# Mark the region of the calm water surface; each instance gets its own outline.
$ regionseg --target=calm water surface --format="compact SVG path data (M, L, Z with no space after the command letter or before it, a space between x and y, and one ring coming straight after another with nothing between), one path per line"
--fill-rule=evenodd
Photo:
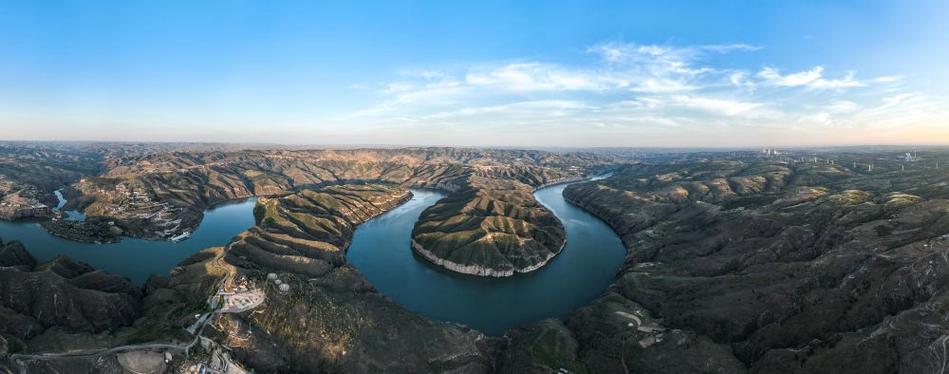
M576 308L586 305L602 293L613 280L624 259L625 250L616 234L601 221L565 201L561 196L566 184L539 189L534 196L564 223L568 240L563 252L542 269L528 274L499 279L468 276L445 271L414 255L409 246L411 231L421 212L441 198L441 193L415 190L411 201L362 225L357 229L347 257L381 292L406 307L434 319L464 324L492 335L499 335L511 327L551 317L564 317ZM158 241L124 238L120 243L106 244L77 243L50 235L37 223L0 221L0 236L4 241L21 240L34 257L41 261L63 254L111 273L130 277L135 284L141 284L152 274L164 275L181 260L204 248L225 245L235 236L254 224L252 211L256 200L251 200L225 205L207 211L201 224L189 239L180 242ZM83 219L77 212L70 212L70 219Z
M244 201L220 206L207 211L200 225L188 239L178 242L123 238L119 243L102 244L80 243L56 237L48 233L37 223L0 221L0 237L5 242L15 240L23 242L29 252L40 261L45 261L57 255L65 255L111 273L128 277L136 284L141 285L151 274L166 275L178 263L192 254L204 248L227 245L234 236L254 225L253 210L256 199L250 199ZM75 212L68 212L70 219L83 219L82 215Z
M551 317L564 317L577 308L587 304L603 293L613 280L624 260L625 250L619 238L605 223L565 201L562 194L566 184L539 189L534 196L562 221L566 230L567 243L562 253L544 267L534 272L501 279L474 277L447 272L414 255L409 246L411 231L421 212L441 198L441 194L425 191L415 191L411 201L362 225L357 229L347 256L349 261L365 275L379 291L406 307L434 319L461 323L491 335L500 335L511 327Z

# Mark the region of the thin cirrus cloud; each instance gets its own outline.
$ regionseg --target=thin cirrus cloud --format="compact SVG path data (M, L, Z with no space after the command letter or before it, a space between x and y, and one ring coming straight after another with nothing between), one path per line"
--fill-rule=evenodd
M681 46L602 43L586 49L584 63L524 60L505 63L474 63L454 69L423 69L404 74L402 80L375 85L376 103L345 117L342 121L372 127L403 127L409 130L414 126L453 128L490 129L515 134L535 129L592 132L609 129L613 134L634 136L638 131L673 128L680 133L683 129L716 127L724 129L759 128L815 128L832 126L892 128L931 118L938 109L926 94L911 90L900 77L892 76L862 78L853 70L832 75L821 65L801 71L786 72L774 66L752 67L712 63L711 57L739 53L755 53L760 47L741 44Z
M828 79L823 77L824 68L821 66L817 66L812 69L800 72L783 75L776 69L771 67L766 67L757 74L766 83L784 87L806 87L816 89L837 89L861 87L865 87L867 83L855 79L855 72L851 71L841 78L833 79ZM880 81L892 81L890 77L883 77L876 79Z

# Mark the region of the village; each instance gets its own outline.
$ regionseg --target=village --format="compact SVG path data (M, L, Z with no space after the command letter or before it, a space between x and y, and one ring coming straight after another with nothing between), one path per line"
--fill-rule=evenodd
M178 217L182 209L164 201L155 201L152 195L146 188L139 186L129 186L123 183L117 183L112 190L101 187L97 189L96 193L108 195L112 197L103 212L105 216L114 217L126 221L139 221L148 222L151 229L155 230L154 236L175 241L185 240L190 236L190 232L181 228L182 219Z
M11 181L0 175L0 219L11 220L30 218L47 218L53 215L52 209L47 205L39 201L38 197L40 192L35 186L15 182Z

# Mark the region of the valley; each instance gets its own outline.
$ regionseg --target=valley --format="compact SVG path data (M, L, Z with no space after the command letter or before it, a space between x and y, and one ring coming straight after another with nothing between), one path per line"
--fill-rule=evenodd
M188 231L192 237L175 244L193 243L219 204L249 197L246 226L204 250L194 249L166 274L157 274L140 283L63 256L37 260L31 252L50 253L49 242L19 243L16 231L5 231L1 257L6 258L0 331L8 355L131 346L146 351L199 338L211 352L225 346L232 364L262 372L614 372L852 372L933 371L945 358L949 240L949 175L936 165L949 159L949 150L925 149L911 160L895 149L792 150L779 155L757 152L556 153L540 151L410 148L342 150L190 150L108 153L98 150L98 169L69 177L66 207L121 229L118 245L147 239L161 244ZM569 294L570 284L594 276L601 280L578 286L583 295L561 305L545 305L526 296L506 306L534 313L516 302L537 304L539 313L495 329L491 320L478 321L491 333L434 318L438 312L410 296L437 301L454 294L476 301L479 284L501 293L510 286L514 294ZM114 352L91 356L8 362L11 371L57 372L66 367L108 372L126 363ZM265 301L236 311L220 312L206 302L220 292L244 292L259 289ZM205 364L200 354L186 357L175 351L167 367L182 369ZM3 176L39 190L60 188L10 173ZM400 231L387 231L387 215L411 206L413 214L398 214ZM386 273L417 277L416 287L403 285ZM590 252L595 248L610 248L604 237L615 239L616 254ZM361 239L362 225L374 231L381 239ZM413 188L429 205L413 205ZM568 269L582 266L597 270L585 275ZM202 320L208 318L201 332L186 330ZM479 310L458 299L459 311ZM605 230L582 233L594 222ZM606 179L582 180L611 170ZM5 223L41 229L36 223ZM588 262L616 255L614 262ZM402 251L399 258L378 251ZM389 235L403 238L386 245Z

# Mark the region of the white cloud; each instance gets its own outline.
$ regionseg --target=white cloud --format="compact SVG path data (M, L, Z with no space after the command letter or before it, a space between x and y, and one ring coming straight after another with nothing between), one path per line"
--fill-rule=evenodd
M508 118L512 116L557 117L562 117L581 110L589 110L594 108L582 102L566 100L540 100L538 101L526 101L500 105L477 107L467 107L445 112L438 112L426 117L432 119L455 119L465 117L470 117L483 115L500 116Z
M588 51L599 55L605 60L611 63L646 63L660 65L684 65L696 60L710 53L720 54L744 51L754 51L761 48L744 44L701 45L695 46L671 46L616 43L602 43L589 48Z
M895 95L889 96L882 98L882 104L879 108L885 109L888 108L892 108L907 104L913 104L922 102L926 100L926 95L918 93L903 93Z
M647 78L630 88L631 91L642 93L671 93L696 90L697 87L681 80L657 78Z
M824 107L827 111L835 113L851 113L860 109L860 105L852 101L846 100L839 100L828 105Z
M698 130L710 128L763 128L782 129L812 126L894 126L920 120L937 110L930 98L920 93L904 92L903 77L887 76L860 79L855 71L829 75L821 64L807 70L785 73L775 67L754 68L709 63L711 55L757 51L758 47L741 44L678 46L602 43L586 49L596 58L592 62L582 59L570 63L530 60L495 63L475 63L450 69L416 69L400 71L398 80L377 85L378 102L346 117L344 121L375 126L427 126L437 128L489 129L500 134L533 131L571 132L586 129L608 129L612 131L644 131L651 128L685 127Z
M396 82L390 83L385 85L383 89L383 93L394 93L405 92L410 91L415 88L415 84L404 82Z
M531 63L514 63L490 69L471 71L466 74L465 79L466 83L473 86L493 86L501 89L519 91L555 90L597 90L604 89L612 84L604 77L596 74L566 69L553 64Z
M673 103L689 108L701 110L712 113L728 116L736 116L748 114L760 108L764 105L759 103L707 97L687 96L676 96L672 98Z
M848 72L844 77L836 79L827 79L823 77L824 68L821 66L817 66L812 69L791 74L783 75L776 69L771 67L764 67L758 74L765 82L774 85L784 87L806 87L818 89L839 89L861 87L866 86L866 83L856 80L854 72Z

